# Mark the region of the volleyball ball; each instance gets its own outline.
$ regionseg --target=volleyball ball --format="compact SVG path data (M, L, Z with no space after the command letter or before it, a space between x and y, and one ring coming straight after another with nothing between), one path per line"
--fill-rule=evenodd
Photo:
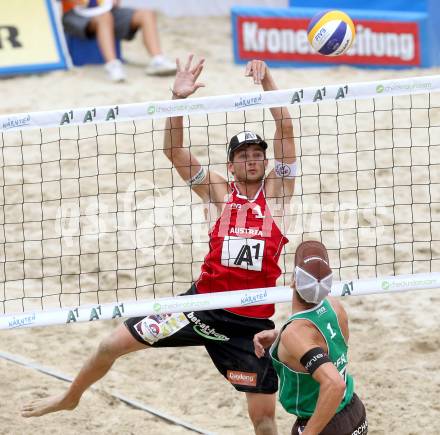
M346 53L351 46L355 38L355 29L352 19L345 13L338 10L329 10L316 14L311 20L308 26L307 32L309 41L314 50L323 55L330 56L337 56Z

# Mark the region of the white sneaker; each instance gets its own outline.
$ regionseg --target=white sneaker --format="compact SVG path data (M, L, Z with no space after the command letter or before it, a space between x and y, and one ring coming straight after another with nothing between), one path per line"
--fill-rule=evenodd
M106 63L104 67L110 79L114 82L122 82L126 80L126 76L122 62L118 59L116 59Z
M157 55L152 59L147 67L146 66L145 72L147 75L164 76L170 75L174 75L176 71L176 64L164 56L162 55Z

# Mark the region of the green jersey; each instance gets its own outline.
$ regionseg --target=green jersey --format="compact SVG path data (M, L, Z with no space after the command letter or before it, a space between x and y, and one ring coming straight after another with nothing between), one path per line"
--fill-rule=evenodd
M313 323L325 338L328 348L328 356L345 380L346 388L343 399L338 407L337 412L343 409L351 400L353 395L354 385L352 377L347 373L346 368L348 362L347 353L348 347L340 328L337 316L329 301L326 299L314 308L291 315L282 328L277 339L270 349L273 365L280 379L279 400L286 411L301 418L310 418L315 410L318 398L320 384L308 373L296 372L283 363L278 358L278 350L281 333L292 321L299 319L305 319Z

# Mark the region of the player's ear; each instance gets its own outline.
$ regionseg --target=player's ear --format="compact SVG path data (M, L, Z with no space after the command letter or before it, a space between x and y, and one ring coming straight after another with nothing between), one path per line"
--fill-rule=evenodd
M230 161L228 161L227 165L227 169L233 176L234 174L234 167L232 162Z

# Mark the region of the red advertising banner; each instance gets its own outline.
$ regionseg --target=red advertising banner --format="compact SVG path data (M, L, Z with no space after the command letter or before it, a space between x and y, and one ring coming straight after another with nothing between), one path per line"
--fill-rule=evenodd
M310 19L285 17L264 17L238 16L236 22L236 31L238 46L238 55L241 60L247 60L258 58L266 60L292 62L292 61L318 63L340 63L357 65L396 66L421 66L420 31L418 22L411 22L355 19L356 38L353 46L346 55L331 57L318 54L311 47L307 38L307 27Z

